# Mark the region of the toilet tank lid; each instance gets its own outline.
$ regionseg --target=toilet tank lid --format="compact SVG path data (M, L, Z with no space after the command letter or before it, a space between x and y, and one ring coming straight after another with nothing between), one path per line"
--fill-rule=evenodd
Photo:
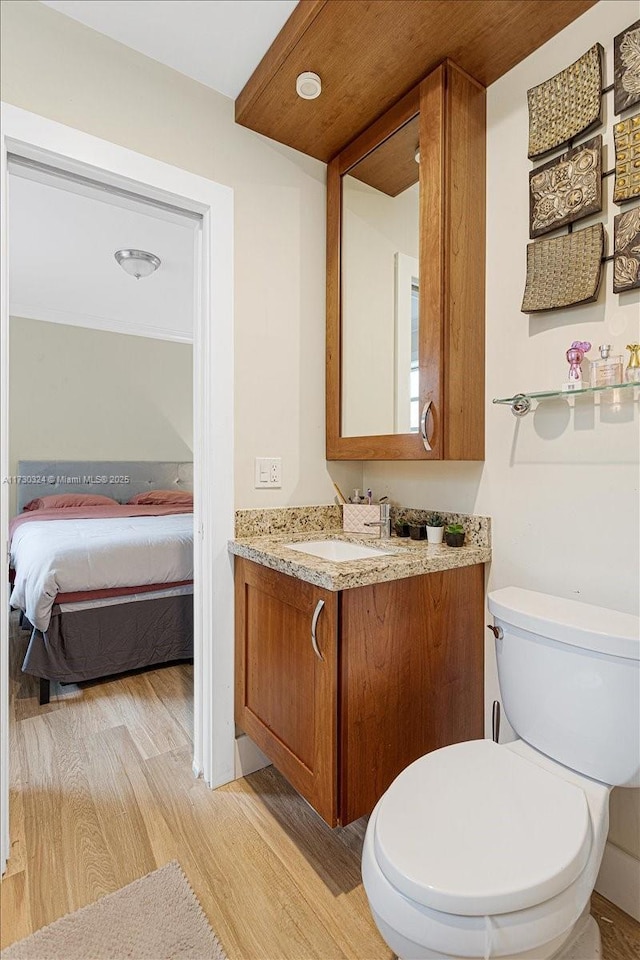
M491 591L488 595L488 607L493 616L506 623L547 638L588 650L628 659L640 660L640 617L590 604L511 586Z

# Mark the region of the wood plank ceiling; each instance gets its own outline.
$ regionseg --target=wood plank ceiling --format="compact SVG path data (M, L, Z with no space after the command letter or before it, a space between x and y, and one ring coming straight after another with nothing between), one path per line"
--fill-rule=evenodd
M301 0L236 100L236 122L321 160L328 161L444 59L448 57L487 87L596 3L596 0ZM318 100L306 101L297 96L295 86L297 74L310 70L320 75L324 89Z

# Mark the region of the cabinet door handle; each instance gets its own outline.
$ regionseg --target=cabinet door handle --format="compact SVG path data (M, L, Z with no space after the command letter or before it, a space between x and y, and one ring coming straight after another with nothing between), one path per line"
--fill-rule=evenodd
M318 646L316 632L318 620L324 606L325 600L319 600L317 604L313 615L311 629L311 641L314 652L319 660L323 661L324 659Z
M427 422L433 401L430 399L424 404L421 416L420 425L421 434L424 446L427 451L431 451L432 447L429 440L427 432Z

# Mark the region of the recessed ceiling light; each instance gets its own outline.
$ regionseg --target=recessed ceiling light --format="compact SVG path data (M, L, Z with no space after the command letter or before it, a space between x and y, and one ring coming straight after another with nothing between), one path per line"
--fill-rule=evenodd
M116 260L126 273L138 279L149 276L155 272L161 264L161 260L154 254L144 251L133 249L124 249L116 251L114 255Z
M321 80L319 76L312 72L303 72L296 78L296 90L298 95L302 98L308 100L313 100L320 96L322 88Z

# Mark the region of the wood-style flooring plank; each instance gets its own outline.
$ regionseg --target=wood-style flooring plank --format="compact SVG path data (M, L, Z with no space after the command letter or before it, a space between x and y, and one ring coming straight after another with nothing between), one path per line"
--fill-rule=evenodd
M125 724L144 760L188 745L191 750L191 742L189 736L175 720L157 695L146 672L136 673L108 682L114 689L108 691L113 726ZM106 686L95 684L94 690Z
M117 867L107 847L93 800L87 770L86 742L71 735L67 716L60 712L45 714L40 722L33 719L16 724L21 747L28 886L31 918L34 930L120 887Z
M598 923L601 932L603 952L603 960L632 960L640 956L640 923L596 892L591 897L591 912Z
M189 663L179 663L168 669L159 669L148 671L145 675L148 682L153 689L160 702L182 729L188 741L192 740L193 722L193 665Z
M135 792L127 775L127 768L140 763L141 758L126 727L120 726L93 735L86 740L87 755L86 772L92 799L97 815L102 836L114 863L118 863L118 881L116 889L123 885L121 877L127 877L125 884L149 873L157 866L144 818L138 806Z
M3 876L0 888L0 951L16 940L29 936L33 930L30 911L28 885L25 870Z

